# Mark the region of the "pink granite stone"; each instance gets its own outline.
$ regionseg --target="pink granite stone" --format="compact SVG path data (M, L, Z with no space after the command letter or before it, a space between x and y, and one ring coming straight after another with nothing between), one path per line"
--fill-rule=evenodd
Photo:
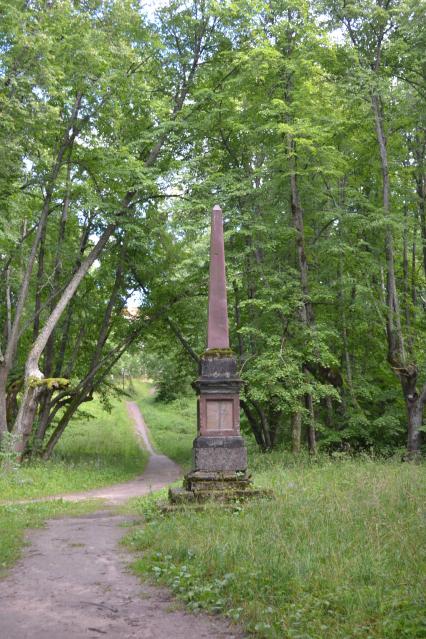
M207 349L222 349L229 348L229 338L227 308L227 300L224 247L223 224L222 209L217 205L212 209L211 228L210 269L208 311L208 334Z

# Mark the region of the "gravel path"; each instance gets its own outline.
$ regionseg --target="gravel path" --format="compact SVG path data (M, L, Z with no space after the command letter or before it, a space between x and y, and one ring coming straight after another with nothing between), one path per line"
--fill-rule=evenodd
M49 521L44 529L29 532L27 539L30 543L22 558L4 580L0 581L0 639L77 639L105 637L111 639L239 639L243 636L222 619L205 615L190 615L173 599L167 590L144 584L127 570L127 565L133 558L117 545L125 532L124 525L132 523L132 519L104 511L95 514ZM132 482L83 494L63 496L71 500L93 497L102 497L112 504L123 502L128 497L145 494L166 484L178 477L179 468L164 456L153 454L143 476ZM130 402L129 410L139 431L146 428L136 405Z

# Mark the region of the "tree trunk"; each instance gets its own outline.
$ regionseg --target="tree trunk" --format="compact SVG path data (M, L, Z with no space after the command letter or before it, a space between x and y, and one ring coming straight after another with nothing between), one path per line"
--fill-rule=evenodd
M290 172L291 206L293 226L296 232L296 241L297 261L303 300L300 312L301 320L302 324L308 329L312 327L314 323L314 315L312 305L309 298L308 269L308 265L305 248L304 225L304 213L301 205L297 179L297 172L296 153L294 139L289 133L287 139L287 147ZM315 420L313 399L311 394L306 396L306 403L309 410L310 417L308 429L308 448L311 454L315 454L316 448Z
M5 369L5 373L0 376L0 395L4 394L0 399L0 442L3 433L7 430L6 415L3 409L5 402L5 397L7 377L14 361L19 339L20 325L29 289L31 277L39 245L44 234L55 185L62 166L65 153L68 148L72 147L75 138L79 130L75 127L81 104L82 94L78 93L74 105L70 120L67 124L49 176L47 182L45 195L39 221L36 228L36 233L27 262L17 300L15 309L15 313L9 334L5 354L1 366Z
M47 460L50 458L54 448L58 442L60 438L64 432L71 419L81 404L85 400L81 398L76 399L72 401L66 409L49 439L49 440L43 453L43 459Z
M414 155L416 159L418 167L415 176L416 188L416 192L418 199L418 209L420 224L420 229L422 244L423 268L425 278L426 276L426 183L425 162L426 140L426 134L423 130L422 134L424 139L420 140L420 132L416 137L416 145L414 151Z
M374 93L372 97L372 106L380 155L382 174L383 208L387 223L386 228L385 247L387 266L387 320L386 327L388 346L388 360L394 371L400 380L407 411L407 459L412 459L420 453L421 431L419 430L422 424L423 408L426 398L426 387L419 396L416 390L418 378L417 364L407 362L402 329L395 274L392 227L388 219L390 210L390 187L386 138L383 127L383 116L378 94Z
M92 250L70 281L57 304L34 343L28 356L25 371L25 382L24 393L16 420L13 429L14 440L13 449L22 456L25 451L31 431L37 405L37 399L43 384L43 375L39 369L39 360L49 338L64 310L76 291L81 281L101 252L111 236L115 228L115 224L109 224Z
M254 415L249 406L247 401L241 399L241 406L248 420L250 425L257 444L262 451L266 450L264 441L262 435L260 421Z
M3 362L0 366L0 444L1 444L4 434L8 432L7 409L7 389L8 369Z
M315 415L312 394L308 393L305 397L306 403L306 407L308 410L308 426L307 430L308 440L308 450L311 455L315 455L317 451L316 438L315 419Z
M418 398L413 397L412 399L407 398L408 431L407 440L407 458L410 460L414 460L420 456L421 448L421 429L423 421L423 413L424 407L422 401Z
M39 405L39 413L37 429L35 436L34 446L32 454L38 454L41 449L46 432L50 424L50 403L52 398L53 392L52 390L45 389L43 395L40 400Z
M74 414L82 403L91 399L95 388L101 384L112 368L119 360L122 355L139 334L140 329L134 331L117 347L108 355L103 357L101 361L93 362L91 369L86 376L80 383L75 391L75 393L53 432L47 444L43 454L43 459L49 459L55 447ZM103 370L97 379L94 378L103 367ZM57 408L52 413L56 414Z
M42 289L44 273L45 242L46 234L46 227L45 225L40 241L38 256L38 265L36 278L35 297L34 319L33 328L33 341L37 338L40 326L40 317L42 305L42 297L41 293Z
M426 383L420 394L417 392L418 370L416 366L409 366L398 371L406 406L407 416L407 448L406 461L413 460L420 455L421 449L421 431L423 416L424 405L426 401Z
M292 454L299 454L301 449L301 439L302 419L302 415L299 411L293 413L291 419L292 444Z

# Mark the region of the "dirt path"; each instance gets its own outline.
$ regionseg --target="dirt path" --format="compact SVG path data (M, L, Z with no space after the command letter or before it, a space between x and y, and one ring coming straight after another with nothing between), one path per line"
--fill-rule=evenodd
M83 492L61 494L28 500L16 500L12 502L0 502L0 505L7 505L12 503L19 504L34 502L50 501L60 499L73 502L83 501L89 499L102 499L112 505L117 505L126 501L132 497L142 496L159 489L177 480L183 475L179 466L167 457L163 455L156 454L151 445L147 428L140 410L135 402L127 402L127 409L134 422L136 431L142 441L143 447L151 454L143 475L129 481ZM0 634L0 639L4 638Z
M144 444L144 448L151 454L154 455L155 453L150 441L148 431L142 415L136 402L127 402L127 407L129 415L133 419L137 433L141 438Z
M132 519L105 511L89 515L49 521L47 527L27 534L30 545L25 551L23 557L5 579L0 582L0 639L77 639L106 637L110 639L235 639L243 636L221 619L202 615L188 615L165 590L142 583L125 567L132 558L117 546L125 531L123 525L132 523ZM145 474L139 479L119 486L67 497L71 499L97 496L105 498L111 503L118 503L131 496L142 495L166 484L179 475L179 468L164 456L152 455ZM137 416L138 408L132 405L128 408L136 417L135 422L138 429L143 425L143 418Z

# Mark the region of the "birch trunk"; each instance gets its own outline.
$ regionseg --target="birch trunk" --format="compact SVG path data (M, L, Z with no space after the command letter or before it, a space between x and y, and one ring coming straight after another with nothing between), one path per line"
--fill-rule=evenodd
M43 387L43 375L39 369L39 360L50 336L66 307L76 291L80 283L109 240L115 228L115 224L110 224L105 230L92 250L72 278L54 309L34 343L28 356L25 368L25 381L24 392L18 414L12 431L14 440L13 449L22 457L26 449L30 435L37 405L37 399Z

